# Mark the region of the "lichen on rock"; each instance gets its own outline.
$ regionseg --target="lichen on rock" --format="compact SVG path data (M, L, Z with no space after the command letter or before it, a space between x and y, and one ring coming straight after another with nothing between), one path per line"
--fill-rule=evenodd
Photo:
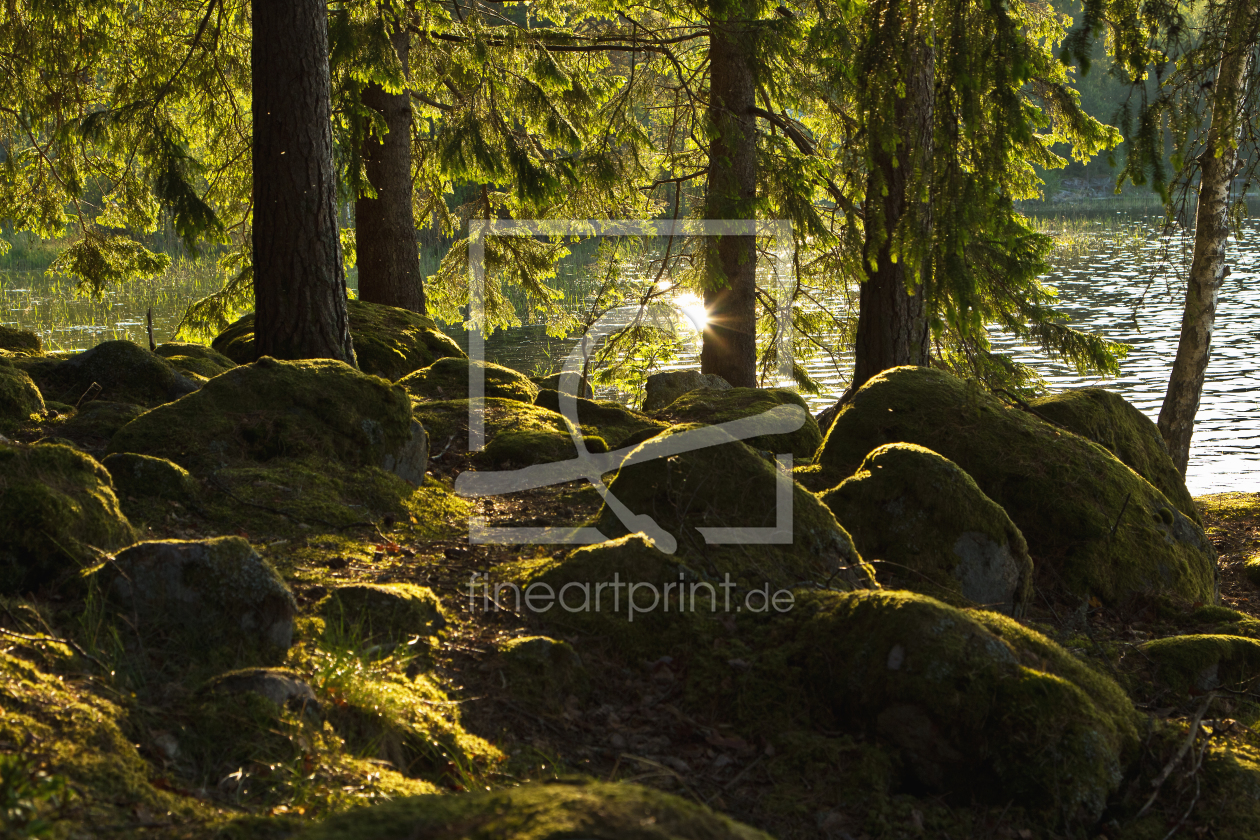
M973 604L1009 614L1021 614L1031 596L1033 565L1023 536L1001 507L985 496L973 480L954 463L928 449L912 444L889 444L871 451L855 474L821 497L850 535L862 556L875 564L878 580L887 588L916 590L950 601L949 594L960 595Z
M486 362L475 362L465 358L449 357L439 359L429 366L413 372L398 380L397 384L415 398L427 400L449 400L468 399L470 367L480 369L483 376L484 390L483 396L514 400L531 404L538 393L538 387L521 373L503 366Z
M347 306L349 329L360 371L394 381L431 364L437 359L445 357L461 357L465 355L455 342L439 330L431 318L404 309L349 299ZM254 345L254 316L252 312L237 320L212 341L212 348L238 364L246 364L256 361L258 357Z
M951 460L971 476L984 494L1002 507L1025 536L1043 590L1076 602L1089 595L1111 604L1142 593L1168 593L1192 601L1215 602L1218 585L1214 551L1201 527L1181 513L1161 492L1099 445L1004 404L977 386L931 368L903 367L885 371L867 382L840 411L819 452L813 480L834 485L853 474L870 451L886 443L903 442L921 445Z
M0 552L0 592L15 593L66 580L98 562L102 554L133 542L136 534L120 508L108 471L91 457L65 445L28 445L0 443Z

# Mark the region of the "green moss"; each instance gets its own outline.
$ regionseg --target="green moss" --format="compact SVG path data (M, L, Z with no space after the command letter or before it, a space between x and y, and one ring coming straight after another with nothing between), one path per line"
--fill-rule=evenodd
M576 398L578 419L585 435L601 437L613 450L622 447L632 436L652 432L664 431L668 425L626 408L615 401ZM560 413L559 391L543 389L534 401L537 406Z
M658 413L658 417L674 424L691 424L698 423L712 425L761 414L782 405L796 405L805 410L805 422L797 431L785 434L757 436L744 441L748 446L777 454L791 452L797 464L812 459L822 442L822 436L816 421L809 413L808 404L796 393L787 389L732 388L728 390L702 389L683 394Z
M885 587L918 591L947 599L959 597L1010 614L1021 614L1032 593L1032 564L1024 538L1003 509L987 497L956 464L927 449L911 444L890 444L871 451L855 474L821 497L853 539L862 556L875 564L879 581Z
M172 817L186 817L199 810L187 800L156 789L149 782L150 770L122 729L124 715L117 706L90 693L80 682L61 679L5 652L0 652L0 741L6 745L5 752L33 747L46 771L68 779L77 794L72 798L74 822L84 826L98 826L131 820L132 809L139 807L158 813L172 812ZM54 823L55 837L75 836L68 821ZM8 815L0 812L0 828Z
M1204 692L1223 686L1230 689L1254 688L1260 673L1260 641L1245 637L1226 635L1184 635L1153 640L1140 646L1142 653L1155 664L1157 679L1178 693Z
M486 362L473 362L465 358L441 358L429 366L409 374L398 380L397 384L415 398L430 400L446 400L467 399L469 395L469 368L474 365L481 369L484 377L484 396L514 400L531 404L538 393L538 387L522 374L509 368Z
M108 473L96 460L67 446L0 444L0 523L0 592L17 592L74 576L77 571L98 562L100 551L111 551L134 541L135 533L120 509Z
M512 696L530 705L553 711L562 709L567 698L571 696L583 699L590 693L590 682L581 660L574 648L567 642L542 636L529 636L511 639L500 647L498 656L490 663L490 667L501 672L506 689Z
M354 584L336 587L320 608L328 628L336 628L338 636L353 637L360 645L375 645L394 646L414 639L434 636L448 625L439 600L430 589L410 584Z
M1243 568L1244 576L1255 586L1260 586L1260 558L1252 558L1245 561Z
M116 453L105 458L101 463L110 473L117 494L182 501L196 498L199 494L199 486L186 470L167 460L133 453Z
M566 419L558 413L514 400L487 396L484 402L484 429L486 444L482 451L474 455L474 464L499 467L528 465L576 458L577 453ZM448 444L461 449L467 449L468 433L469 401L465 399L415 403L413 416L430 432L435 450L440 450ZM595 452L607 451L607 444L599 438L586 438L588 448Z
M759 619L751 626L743 673L725 675L729 690L707 670L693 675L693 691L734 708L751 731L768 733L803 726L881 738L916 784L986 802L1008 802L1047 815L1053 824L1085 826L1092 824L1120 784L1124 769L1138 744L1139 716L1118 685L1082 664L1046 638L996 613L961 611L921 595L904 592L799 593L791 613Z
M167 360L129 341L119 340L104 342L82 353L66 358L50 367L39 366L38 375L35 366L26 367L46 397L69 404L76 404L95 382L102 387L97 395L101 400L151 406L169 402L195 390L197 385L182 374Z
M300 840L391 840L398 837L423 837L435 840L550 840L563 837L598 837L602 840L769 840L769 836L696 804L646 788L628 784L570 783L522 786L499 791L455 796L434 796L414 798L328 819L325 823L300 835Z
M395 381L444 357L461 357L465 355L455 342L439 330L432 319L403 309L351 300L347 304L350 331L360 371ZM212 342L213 349L239 364L247 364L257 359L254 343L254 315L249 313L236 321Z
M168 359L175 368L186 375L198 375L209 379L236 366L235 362L210 347L200 344L184 342L169 342L157 346L154 352L158 355Z
M400 389L334 360L282 361L265 358L255 363L235 368L215 378L194 394L149 412L121 429L110 442L108 452L135 452L169 459L196 474L279 457L297 459L315 456L339 461L350 466L381 466L388 455L405 447L413 439L409 400Z
M1155 423L1120 396L1102 388L1090 387L1060 392L1033 401L1032 405L1038 415L1060 425L1100 445L1148 481L1189 518L1202 525L1199 513L1181 475L1175 467Z
M128 403L95 400L86 403L59 422L46 425L45 431L74 441L93 449L104 446L120 429L146 412L144 407Z
M777 487L780 475L775 463L742 442L735 441L666 457L659 456L677 442L672 438L686 431L686 427L676 427L641 444L627 457L608 488L634 515L651 517L657 525L676 539L679 556L703 559L705 570L719 580L727 571L744 587L758 587L769 582L776 589L809 580L849 586L872 586L873 571L863 563L850 538L827 507L804 488L792 482L790 531L777 537L785 542L766 544L708 544L700 528L778 528ZM602 533L616 538L630 531L606 504L597 523Z
M837 483L852 474L871 450L890 442L915 443L933 450L963 468L989 498L1003 507L1027 540L1042 588L1078 599L1089 594L1111 604L1140 593L1168 593L1192 601L1214 602L1217 594L1215 553L1201 528L1178 511L1156 488L1097 444L1046 423L1025 412L1009 408L978 387L933 369L904 367L883 372L865 385L839 413L819 453L819 472Z
M38 335L31 332L4 326L0 326L0 349L7 350L16 355L35 357L43 355L42 341Z
M0 431L9 430L17 426L42 421L46 409L42 395L28 374L4 358L0 358Z

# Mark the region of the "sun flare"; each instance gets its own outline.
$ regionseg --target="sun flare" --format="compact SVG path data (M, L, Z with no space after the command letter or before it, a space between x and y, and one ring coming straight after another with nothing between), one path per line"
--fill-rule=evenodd
M694 293L688 292L675 297L673 303L680 308L698 332L702 332L708 321L708 313L702 299Z

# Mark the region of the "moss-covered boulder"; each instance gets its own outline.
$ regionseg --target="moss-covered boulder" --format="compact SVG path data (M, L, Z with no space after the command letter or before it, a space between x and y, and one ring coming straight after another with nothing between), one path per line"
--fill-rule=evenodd
M138 622L141 633L172 634L184 643L181 648L194 657L210 657L221 651L233 653L242 648L263 659L283 659L283 653L292 643L296 600L277 571L240 537L222 537L197 541L168 540L140 542L118 553L115 559L98 571L103 585L127 616Z
M875 565L879 581L884 587L924 592L947 601L959 594L970 603L1009 614L1020 614L1031 596L1033 565L1023 536L1001 507L988 498L956 464L929 450L913 444L888 444L869 453L855 474L821 497L853 539L861 555Z
M869 570L829 508L779 469L774 460L714 428L703 431L726 443L676 453L687 431L704 427L675 427L637 446L625 460L608 487L611 494L639 519L629 528L606 502L596 523L603 534L615 538L640 529L655 539L653 528L663 530L675 543L680 556L700 558L720 578L726 569L746 588L768 583L777 588L811 580L823 582L854 574L853 584L865 586ZM787 498L780 498L780 485L786 480Z
M680 396L655 415L673 424L698 423L712 425L759 415L783 405L796 405L804 411L804 421L800 428L790 433L763 435L743 440L751 447L778 454L790 452L797 463L812 459L823 441L816 420L809 413L807 403L795 392L785 389L732 388L723 390L706 389L691 391Z
M1099 387L1088 387L1059 392L1033 401L1032 405L1037 415L1060 425L1100 445L1162 492L1181 512L1197 523L1202 524L1201 517L1181 475L1173 463L1157 426L1143 413L1118 395Z
M126 340L105 341L86 351L64 359L51 366L29 363L25 366L46 398L74 405L96 384L101 388L93 398L109 401L151 406L169 402L198 389L198 384L181 373L170 361ZM31 360L42 363L47 360Z
M0 593L18 593L72 577L77 572L98 562L102 552L112 551L133 542L135 533L119 506L108 471L92 458L68 446L0 444Z
M109 452L134 452L166 458L195 473L279 458L298 459L314 457L336 460L351 466L378 466L415 483L422 482L428 455L427 435L411 418L410 401L402 390L377 377L366 375L337 360L280 361L266 357L254 363L237 367L207 382L201 390L177 402L156 408L121 429L109 443Z
M695 370L663 371L648 377L645 386L645 399L642 407L645 412L655 412L668 406L681 395L698 389L713 390L725 390L731 388L730 383L716 374L703 374Z
M489 663L490 667L500 671L507 690L512 696L528 704L554 711L560 709L569 697L583 698L590 692L590 682L580 657L570 643L543 636L529 636L512 639L500 646L498 655Z
M38 335L32 332L4 326L0 326L0 349L6 350L15 355L34 357L43 355L42 341Z
M106 446L111 438L122 428L145 413L147 409L136 404L101 400L95 400L84 403L55 424L45 426L47 433L70 440L85 448L97 450Z
M629 409L614 401L586 399L578 397L576 401L577 407L577 418L584 434L602 438L612 450L619 448L634 436L650 432L658 433L668 428L668 424ZM533 404L560 413L560 393L555 390L543 389L539 393Z
M42 395L29 375L5 358L0 358L0 430L10 429L17 426L41 420L46 410Z
M545 376L531 377L531 381L542 390L561 391L564 372L558 371ZM594 399L594 391L587 379L576 373L572 375L577 377L574 394L578 397L586 399Z
M1092 826L1118 787L1138 746L1141 717L1120 687L1047 638L995 612L959 610L917 593L888 592L800 593L790 613L757 619L746 632L757 635L755 647L744 655L746 667L732 678L729 666L725 671L731 690L716 689L755 732L770 734L804 723L815 729L836 730L879 739L897 756L911 786L999 804L1011 803L1067 826ZM712 692L716 682L712 674L698 672L693 680Z
M397 384L415 398L423 400L452 400L469 398L469 367L475 365L482 370L484 380L484 396L515 400L531 404L538 393L538 387L521 373L500 365L484 362L474 362L464 358L450 357L439 359L429 366L409 374L398 380Z
M484 401L484 448L472 457L477 466L502 468L519 467L572 459L578 457L568 421L556 412L510 399L487 397ZM414 416L431 434L436 449L450 446L458 451L467 451L470 402L465 399L417 403L414 408ZM583 435L585 444L590 452L606 452L607 444L601 438Z
M195 499L200 491L195 479L183 468L166 459L132 453L116 453L103 458L102 465L110 472L117 495L180 501Z
M1155 680L1183 696L1224 688L1231 691L1257 691L1260 674L1260 640L1232 635L1193 634L1156 639L1142 644L1139 649L1144 660L1143 665L1153 666Z
M347 305L350 332L360 370L393 381L432 364L439 357L465 357L464 353L454 341L439 330L432 319L404 309L350 299ZM212 342L212 348L238 364L246 364L256 361L258 357L254 345L254 315L250 312L232 324Z
M178 370L187 376L198 376L210 379L236 366L235 362L206 345L186 342L169 342L157 346L154 353L167 359Z
M1004 509L1026 538L1040 583L1048 590L1076 599L1090 594L1112 604L1139 593L1167 593L1193 601L1215 602L1218 593L1215 553L1202 529L1178 510L1161 492L1099 445L1004 404L977 386L931 368L903 367L886 371L868 381L839 413L820 450L814 479L835 485L855 472L871 449L893 442L915 443L939 453L966 471L986 495Z
M398 645L412 640L436 635L448 625L438 597L429 588L400 583L396 584L353 584L335 588L322 605L326 628L341 638L350 638L367 645Z
M335 816L297 836L296 840L395 840L402 837L441 840L558 840L562 838L598 838L602 840L770 840L770 836L694 803L647 788L629 784L570 782L520 785L493 792L412 797Z
M279 707L292 709L301 712L318 713L319 703L310 685L298 673L280 668L248 668L231 671L212 678L203 689L208 692L232 695L251 694L264 698Z

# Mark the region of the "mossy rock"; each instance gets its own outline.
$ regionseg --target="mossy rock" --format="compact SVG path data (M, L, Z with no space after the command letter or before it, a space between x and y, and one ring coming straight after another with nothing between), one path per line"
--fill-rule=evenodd
M544 376L530 377L531 381L542 390L561 391L564 374L562 370ZM594 400L594 392L588 380L575 372L572 377L577 377L574 392L576 397Z
M1230 690L1255 691L1260 680L1260 640L1238 636L1195 634L1156 639L1142 644L1139 649L1146 659L1154 663L1155 679L1181 695L1199 694L1223 687Z
M691 391L680 396L655 415L673 424L701 424L712 425L759 415L783 405L795 405L803 409L805 417L803 425L796 431L784 434L762 435L746 439L745 443L754 448L778 454L791 452L797 464L813 459L823 440L815 419L810 415L807 403L795 392L785 389L740 388L721 390L706 389Z
M819 452L814 480L834 485L856 472L869 451L891 442L919 444L953 461L973 478L983 493L1003 508L1026 538L1041 587L1073 601L1087 595L1115 604L1133 595L1166 593L1192 601L1216 602L1218 586L1215 553L1202 529L1178 510L1160 491L1096 443L1007 406L980 388L933 368L904 367L887 370L868 381L840 411Z
M180 501L195 499L199 493L199 485L186 470L166 459L132 453L116 453L103 458L102 465L110 472L117 495Z
M87 688L84 682L51 674L7 652L0 652L0 741L7 745L5 759L15 759L10 753L31 748L29 756L43 772L68 782L76 794L72 799L74 822L81 826L124 825L135 819L134 808L141 807L156 813L169 813L176 818L191 816L195 811L187 799L159 790L149 783L154 770L139 754L125 728L130 729L123 711ZM66 832L70 820L58 820L55 807L41 814L38 799L25 803L55 824L48 837L82 836L82 832ZM21 797L21 777L16 767L6 791L10 796ZM10 815L20 820L22 803L10 801L7 807L16 809L0 817L0 831L6 827ZM21 822L16 823L19 832L5 837L42 836L20 832Z
M71 578L80 570L99 562L100 554L130 544L136 537L133 529L121 510L107 470L91 457L67 446L0 444L0 524L0 593L17 593Z
M342 362L331 360L281 361L265 357L257 362L232 369L209 381L201 390L177 402L154 409L121 429L110 441L108 452L135 452L169 459L196 474L278 458L298 459L314 457L336 460L351 466L379 466L415 483L422 481L428 454L427 436L411 418L410 403L404 392L379 378L364 374Z
M1087 387L1060 392L1035 400L1031 404L1038 415L1062 426L1100 445L1148 481L1189 518L1202 526L1202 519L1182 476L1177 470L1155 423L1119 395L1098 387Z
M954 600L960 595L972 604L1010 614L1021 615L1032 594L1033 565L1023 536L1001 507L984 495L974 481L954 463L928 449L912 444L888 444L869 453L855 474L821 497L849 533L862 556L875 565L879 582L887 588L916 590L946 600Z
M118 553L115 559L96 572L103 588L137 626L136 630L152 638L169 636L176 643L167 647L191 658L213 659L223 651L234 658L236 666L281 661L292 642L296 601L281 576L240 537L221 537L195 541L169 540L140 542Z
M313 690L298 672L281 668L246 668L220 674L211 679L203 689L208 692L234 695L251 694L264 698L279 707L294 709L301 712L318 713L319 705Z
M5 358L0 358L0 431L9 430L18 426L38 422L43 419L46 409L42 394L28 374Z
M27 364L26 368L46 398L76 405L94 383L102 387L94 398L143 406L152 406L170 402L196 390L199 385L182 374L170 361L126 340L105 341L88 350L60 361L53 366Z
M587 399L576 397L577 417L584 434L601 437L611 449L622 448L631 437L649 432L658 433L668 428L668 424L629 409L614 401ZM540 391L533 404L560 413L560 393L555 390L544 389Z
M522 374L504 366L486 362L474 362L465 358L441 358L429 366L409 374L398 380L397 384L414 397L423 400L452 400L469 398L469 368L474 365L482 370L484 378L484 396L514 400L531 404L538 393L538 387Z
M572 459L578 457L568 421L556 412L510 399L487 397L484 402L485 447L473 456L474 463L480 466L519 467ZM431 433L435 448L450 445L460 451L467 451L470 402L465 399L416 403L413 416ZM582 436L590 452L606 452L608 446L600 437Z
M1244 561L1243 571L1245 576L1250 583L1254 586L1260 587L1260 558L1252 558Z
M1118 787L1139 745L1140 716L1116 682L1085 665L1049 639L997 613L956 609L924 595L900 591L848 593L800 592L790 613L759 618L739 635L755 636L741 673L725 667L730 690L693 664L693 684L738 711L751 732L770 734L803 726L879 739L896 758L912 787L998 804L1009 803L1046 816L1052 824L1085 828L1093 825Z
M42 340L36 333L5 326L0 326L0 350L6 350L15 355L31 357L43 356Z
M658 546L686 557L701 558L716 578L728 570L747 588L768 583L777 588L812 580L860 586L875 585L870 567L863 563L849 536L826 506L787 475L790 486L791 518L780 523L779 485L782 476L774 461L718 429L676 426L636 447L622 463L608 490L639 519L649 517L676 542L676 548ZM614 538L639 529L651 535L650 523L637 521L629 528L606 502L596 523L603 534ZM726 443L674 454L680 435L697 428ZM749 536L713 535L726 541L710 544L700 528L766 529ZM776 529L772 543L752 543Z
M512 639L500 646L498 654L490 665L501 672L509 693L514 697L528 704L555 712L562 709L567 698L571 696L583 699L590 693L590 682L580 657L570 643L543 636L529 636Z
M322 608L326 630L333 629L337 636L354 639L363 644L392 646L405 643L413 639L437 635L448 623L439 600L431 589L410 584L354 584L337 587L324 602Z
M464 353L453 340L440 331L432 319L404 309L349 299L347 306L349 328L359 368L364 372L395 381L444 357L465 357ZM254 316L252 311L232 324L212 342L212 348L238 364L246 364L256 361L258 357L254 345Z
M236 366L235 362L210 347L201 344L185 342L168 342L157 346L153 352L169 361L178 370L187 376L197 375L209 379L214 377Z
M645 384L645 397L642 408L646 412L651 413L666 408L682 395L697 390L725 390L731 388L730 382L715 374L704 374L695 370L678 370L658 373L649 376Z
M402 837L431 838L435 840L557 840L561 838L598 838L602 840L771 840L768 835L686 800L636 785L587 782L528 784L491 792L409 798L330 817L321 824L302 833L294 840L395 840Z
M147 409L136 404L101 400L93 400L85 403L60 422L44 427L47 432L74 441L82 446L93 449L104 447L119 430L145 413Z

